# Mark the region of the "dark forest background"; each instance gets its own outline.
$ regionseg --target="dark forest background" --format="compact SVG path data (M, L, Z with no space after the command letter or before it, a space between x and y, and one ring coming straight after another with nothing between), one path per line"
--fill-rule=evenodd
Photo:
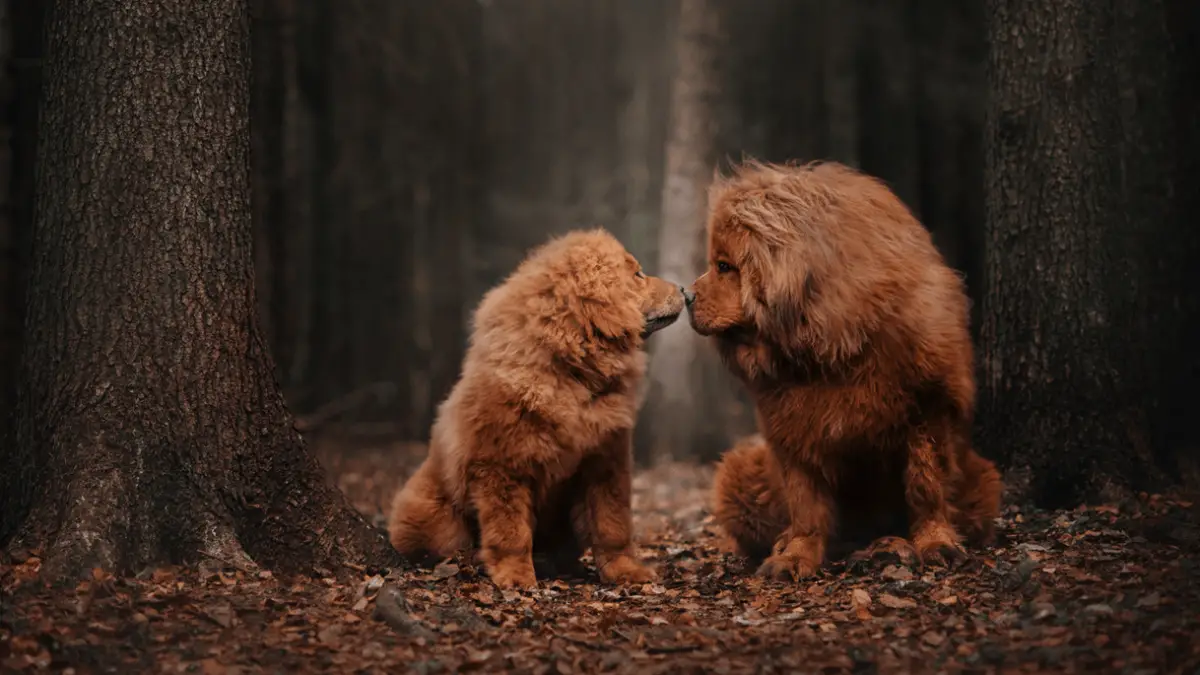
M252 91L253 217L259 314L289 406L307 432L424 440L437 406L457 376L473 306L532 247L553 234L593 224L611 229L650 270L688 284L703 265L703 215L681 187L706 182L722 162L749 156L770 161L836 159L883 178L925 223L945 257L968 280L980 365L980 448L1019 476L1027 474L1044 501L1087 498L1116 487L1153 489L1192 472L1200 365L1199 223L1200 81L1197 4L1191 0L1070 0L1044 4L1026 0L529 0L259 0L252 3ZM45 1L0 2L0 97L0 414L15 409L33 227ZM637 437L639 459L712 459L754 423L737 387L683 322L653 339L653 348L692 350L691 369L656 371ZM664 402L660 392L672 379L691 395L684 401Z

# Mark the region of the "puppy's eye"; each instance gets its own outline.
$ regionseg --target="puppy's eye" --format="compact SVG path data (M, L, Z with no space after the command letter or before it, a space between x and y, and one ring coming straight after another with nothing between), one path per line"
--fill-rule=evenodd
M734 271L734 267L728 263L723 261L717 262L717 268L718 272L722 273L726 273Z
M635 273L635 277L639 279L645 279L646 277L643 271L639 270Z

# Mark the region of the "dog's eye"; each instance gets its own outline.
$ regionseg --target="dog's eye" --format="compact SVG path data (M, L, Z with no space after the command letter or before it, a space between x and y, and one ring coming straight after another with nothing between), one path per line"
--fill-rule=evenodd
M639 270L635 273L635 277L639 279L645 279L646 277L643 271Z
M717 268L720 273L727 273L733 271L735 268L727 262L721 261L717 263Z

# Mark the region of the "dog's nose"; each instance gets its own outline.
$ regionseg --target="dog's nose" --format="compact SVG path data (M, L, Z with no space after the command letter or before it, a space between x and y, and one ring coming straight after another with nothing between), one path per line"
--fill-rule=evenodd
M694 302L696 297L694 292L686 288L680 287L682 292L687 306L691 306Z

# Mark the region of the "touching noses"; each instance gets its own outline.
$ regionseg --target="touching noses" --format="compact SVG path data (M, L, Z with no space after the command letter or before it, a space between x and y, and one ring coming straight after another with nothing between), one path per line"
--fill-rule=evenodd
M680 288L683 294L685 300L685 304L690 307L695 300L696 296L694 292L686 288L681 286Z

